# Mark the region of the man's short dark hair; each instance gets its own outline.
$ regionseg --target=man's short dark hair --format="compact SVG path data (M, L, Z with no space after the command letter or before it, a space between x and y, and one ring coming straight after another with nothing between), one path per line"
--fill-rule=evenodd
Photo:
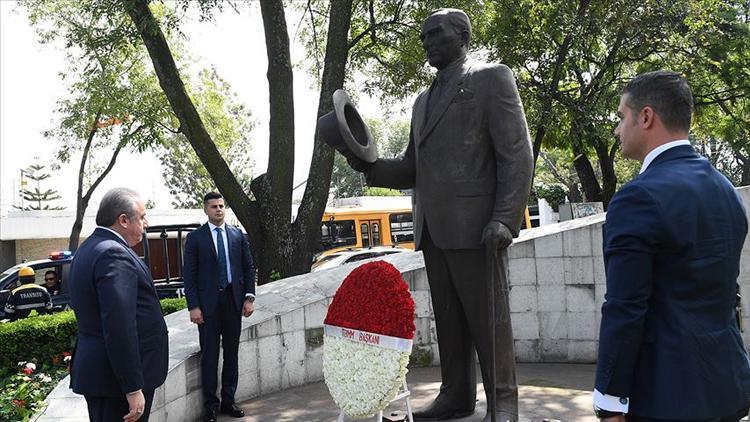
M53 274L57 280L57 273L53 270L49 270L45 272L45 278L46 280L46 276L50 274Z
M105 194L100 203L96 218L96 223L98 226L107 227L114 225L120 215L124 214L130 219L136 218L136 208L137 202L141 199L136 191L126 188L113 188Z
M218 199L222 199L223 197L220 193L216 192L209 192L204 196L203 200L203 204L205 205L211 200Z
M452 8L441 8L433 11L427 16L429 17L435 15L442 15L446 16L449 24L453 27L457 34L460 34L464 31L468 32L470 40L472 28L470 20L467 14L463 10Z
M626 105L637 114L646 106L650 106L660 118L667 129L673 132L678 131L689 131L691 123L693 103L693 96L687 80L679 74L674 72L661 70L639 75L630 81L622 90L623 95L628 94Z

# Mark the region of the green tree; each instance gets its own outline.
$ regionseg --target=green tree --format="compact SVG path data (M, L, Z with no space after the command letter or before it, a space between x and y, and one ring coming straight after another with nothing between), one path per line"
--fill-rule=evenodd
M252 179L251 141L250 135L255 125L251 112L237 100L229 84L218 75L215 69L201 71L199 86L192 90L197 109L206 120L206 127L221 154L242 186L249 187ZM217 189L208 172L192 148L189 142L182 133L170 135L165 141L164 146L159 152L159 157L164 167L164 177L173 199L172 205L179 208L203 208L203 194Z
M155 76L145 65L146 50L134 40L129 19L123 15L97 13L97 7L112 7L104 4L84 3L71 0L51 2L40 0L25 0L20 3L27 12L31 23L43 44L61 42L65 45L66 68L61 74L62 81L68 83L68 93L57 102L57 125L44 133L45 137L59 143L57 158L60 163L67 163L80 153L79 171L77 178L76 216L69 239L69 249L75 251L78 246L84 215L94 191L113 168L120 153L125 148L140 152L163 142L165 133L169 132L175 121L164 95L157 83Z
M608 202L619 183L617 166L618 144L612 133L615 125L614 115L621 85L634 74L663 67L679 69L682 63L689 63L707 75L719 75L721 82L707 78L706 90L696 89L699 107L703 98L719 101L724 115L733 121L733 130L745 137L738 129L745 109L737 105L741 98L747 98L746 84L739 80L749 66L747 26L748 4L746 0L723 1L701 0L668 3L652 0L636 3L620 0L562 2L550 0L499 0L495 2L454 1L450 2L385 0L355 2L352 28L367 28L366 40L352 47L351 69L369 75L364 90L382 95L385 101L403 98L425 88L431 77L417 35L419 26L430 9L447 6L463 8L472 19L473 56L509 65L516 73L532 137L535 162L544 147L564 148L578 178L585 200Z
M409 138L409 121L398 121L390 123L386 120L364 118L365 122L370 130L374 141L378 148L379 156L383 158L393 158L399 156L406 148ZM362 174L352 169L341 154L336 154L333 167L331 183L331 187L336 198L353 197L370 194L366 192L375 192L370 188L366 188L366 182Z
M39 210L62 210L66 208L60 206L53 206L48 203L55 201L61 198L57 191L49 188L44 189L41 183L51 177L50 173L45 172L46 166L41 164L32 164L21 171L22 175L22 188L20 193L24 201L29 203L21 206L13 206L24 211ZM25 188L29 183L25 179L30 179L31 188Z

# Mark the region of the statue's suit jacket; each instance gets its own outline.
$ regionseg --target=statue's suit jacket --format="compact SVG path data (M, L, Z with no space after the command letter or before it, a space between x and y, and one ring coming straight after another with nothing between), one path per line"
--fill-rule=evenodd
M736 294L741 252L747 231L747 223L744 209L731 183L688 145L671 148L658 155L644 172L620 189L610 202L603 232L607 289L602 314L595 388L601 393L630 399L629 412L642 417L670 420L699 420L731 415L750 403L750 365L735 319Z
M422 229L425 223L436 246L443 249L480 249L482 230L489 221L500 221L517 236L529 193L533 163L530 143L523 108L512 73L507 66L477 63L466 61L442 90L443 94L428 113L429 90L422 92L414 102L409 143L403 156L395 159L379 159L366 174L369 185L405 189L414 188L413 203L416 248L420 249Z
M73 356L71 375L71 387L76 393L97 397L121 397L126 393L142 389L146 392L154 390L165 381L168 367L168 336L157 293L150 273L139 257L115 234L102 228L96 228L93 233L76 252L72 263L69 278L71 299L77 322L77 346Z

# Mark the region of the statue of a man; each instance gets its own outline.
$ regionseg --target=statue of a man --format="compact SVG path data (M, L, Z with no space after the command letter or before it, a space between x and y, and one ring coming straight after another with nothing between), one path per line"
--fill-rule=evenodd
M466 59L472 27L468 16L459 9L440 9L431 13L423 24L420 37L430 65L437 68L437 75L429 89L419 95L413 107L409 145L402 157L394 159L379 159L372 165L351 156L347 159L354 169L365 173L369 185L401 189L413 189L415 234L416 248L423 251L429 281L438 337L442 382L439 395L430 405L413 413L417 421L461 418L474 412L476 395L475 346L479 356L485 391L496 390L497 421L518 420L518 397L513 339L507 306L498 306L498 312L507 313L495 327L496 347L496 384L490 385L490 324L493 319L488 310L486 287L494 278L489 275L485 245L504 250L518 234L530 190L533 162L525 115L512 72L506 65L478 63Z

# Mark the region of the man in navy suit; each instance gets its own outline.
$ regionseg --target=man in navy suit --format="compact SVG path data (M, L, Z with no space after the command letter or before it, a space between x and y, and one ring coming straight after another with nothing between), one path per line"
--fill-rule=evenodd
M694 150L688 141L693 102L691 91L685 79L673 72L661 71L639 75L623 89L617 114L621 121L614 133L619 136L623 157L642 161L641 174L622 187L610 202L604 229L604 258L608 289L602 309L599 350L594 397L594 406L598 416L605 421L736 421L747 415L750 402L750 364L736 320L740 254L747 231L745 211L731 183Z
M76 252L70 270L70 295L77 322L77 344L73 357L71 376L71 389L85 396L91 421L147 421L155 389L165 381L168 367L168 342L167 329L150 272L130 247L134 246L142 240L142 234L147 225L144 202L135 191L123 188L115 188L106 193L102 199L96 218L97 227Z
M238 350L242 316L248 317L253 313L255 296L255 271L248 242L241 230L224 222L225 214L224 198L218 193L212 192L204 196L204 211L208 217L208 222L187 236L185 247L183 273L185 293L192 323L198 324L202 354L201 362L202 386L206 421L216 421L217 406L222 413L238 418L244 416L244 412L234 402L238 379ZM221 407L216 396L220 337L222 342L223 356Z

